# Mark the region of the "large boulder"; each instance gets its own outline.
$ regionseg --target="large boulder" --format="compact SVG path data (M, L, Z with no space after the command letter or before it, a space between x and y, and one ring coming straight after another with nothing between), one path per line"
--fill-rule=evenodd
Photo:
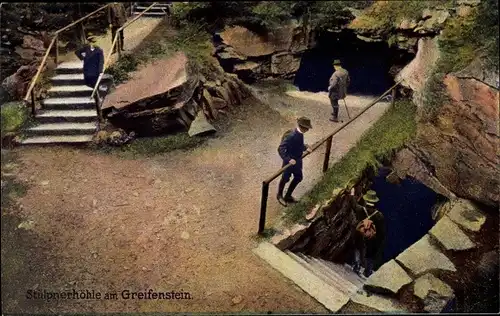
M29 85L32 79L35 75L38 67L38 63L34 62L29 65L25 65L20 67L14 74L8 77L3 80L2 85L3 89L9 94L11 98L18 100L24 98L27 91Z
M131 75L131 79L120 85L105 98L102 108L107 117L112 124L129 132L134 131L138 136L157 135L185 130L189 131L192 123L197 118L195 125L199 125L202 114L211 121L219 118L218 114L225 111L225 108L240 104L242 100L250 96L249 91L240 80L226 74L220 68L213 69L209 77L214 80L208 80L189 65L187 57L182 52L172 57L158 60L137 70ZM199 134L199 128L194 126L191 135ZM201 129L205 129L205 123L201 121L202 125Z

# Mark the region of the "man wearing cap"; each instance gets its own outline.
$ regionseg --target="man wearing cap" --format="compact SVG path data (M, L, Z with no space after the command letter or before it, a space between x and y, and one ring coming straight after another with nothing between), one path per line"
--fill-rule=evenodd
M80 60L83 60L83 66L84 80L86 85L92 88L94 88L99 76L103 71L104 61L104 57L103 50L99 47L95 45L96 41L96 37L89 33L87 39L88 44L83 47L77 51L75 53Z
M339 105L338 101L345 98L347 94L347 88L350 83L350 78L347 70L342 67L340 60L334 60L333 66L334 64L335 71L332 75L329 80L328 93L331 104L333 110L332 114L332 118L329 120L333 122L338 122Z
M304 134L312 127L310 119L306 117L300 117L297 121L297 126L295 129L287 131L283 136L278 149L278 152L283 161L282 167L290 163L292 165L283 172L282 177L279 183L277 198L280 204L286 206L290 203L296 203L297 201L293 198L292 193L303 178L302 169L302 156L305 151L310 151L310 149L304 142ZM283 197L284 188L290 179L293 174L293 179L289 186L285 196Z
M355 237L354 242L355 248L354 252L355 256L354 261L354 272L359 273L361 262L365 269L364 274L367 278L374 271L375 271L382 265L385 240L385 226L383 214L375 208L375 203L379 201L375 191L370 189L363 197L364 206L358 204L354 197L354 188L351 192L352 199L351 199L356 218L355 227Z

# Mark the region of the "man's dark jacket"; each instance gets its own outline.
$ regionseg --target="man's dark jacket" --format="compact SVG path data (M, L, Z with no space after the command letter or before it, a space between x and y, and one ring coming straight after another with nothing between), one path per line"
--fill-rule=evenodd
M367 217L366 213L362 206L357 203L355 198L351 196L351 205L355 212L356 220L353 227L355 234L355 240L356 248L361 249L359 248L365 247L365 253L367 258L372 258L374 261L374 270L378 269L382 264L386 233L385 230L385 222L383 214L379 212L371 217L376 229L376 233L375 237L371 239L367 239L361 236L355 229L356 225ZM372 207L365 207L366 210L369 216L377 210Z
M104 55L102 49L96 46L92 52L89 45L87 45L82 48L75 53L81 61L82 59L84 63L83 66L84 77L98 77L103 70L104 62ZM85 53L85 56L82 54Z
M303 152L307 150L307 148L304 143L304 135L295 129L292 131L288 131L284 136L278 149L278 153L283 160L284 164L288 164L288 162L292 159L296 160L298 166L302 166L302 156Z

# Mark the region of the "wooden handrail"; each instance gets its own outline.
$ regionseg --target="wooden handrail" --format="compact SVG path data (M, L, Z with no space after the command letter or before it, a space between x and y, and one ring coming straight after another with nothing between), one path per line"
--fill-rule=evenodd
M41 64L38 68L36 73L32 80L30 85L25 96L24 101L27 101L30 95L31 91L36 83L37 80L45 64L53 45L56 41L57 36L55 37L54 37L48 47L42 60Z
M32 94L33 96L32 92L46 63L51 50L54 45L58 40L59 33L60 33L77 24L97 13L110 6L110 4L106 4L106 5L90 13L83 17L60 29L54 32L54 37L46 51L44 56L39 66L35 75L32 79L29 87L27 91L24 100L26 103ZM56 58L57 60L58 50L57 52L58 47L56 47ZM32 106L34 107L35 100L32 100ZM33 114L35 109L32 109Z
M348 121L337 128L312 146L309 151L302 155L302 158L304 158L319 148L322 144L327 143L327 147L325 154L323 166L323 172L326 172L328 168L328 163L330 154L331 144L334 136L348 125L389 94L392 93L392 98L391 105L393 105L395 100L396 87L400 85L403 80L399 80L379 97L364 108L357 114ZM287 169L293 165L289 163L280 169L270 177L262 182L261 205L259 223L258 234L262 234L265 228L267 205L269 190L269 184Z
M115 36L112 41L112 44L110 49L105 60L102 72L99 76L97 80L91 95L90 99L94 99L94 96L97 90L102 79L103 75L105 71L108 67L111 59L111 55L113 54L113 50L118 40L121 31L130 25L157 4L157 2L154 2L153 4L148 7L142 12L133 19L126 23L121 27L117 29ZM119 46L118 51L120 51L120 47Z
M110 6L112 4L108 4L94 11L79 19L66 26L63 28L56 31L55 34L59 34L59 33L64 31L69 28L79 23L93 15L97 13Z

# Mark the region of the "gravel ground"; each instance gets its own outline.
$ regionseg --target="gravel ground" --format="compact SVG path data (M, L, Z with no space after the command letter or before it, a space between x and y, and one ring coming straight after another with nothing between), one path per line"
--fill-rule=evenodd
M111 312L115 311L224 312L297 312L326 313L326 309L253 254L250 250L258 244L255 238L259 214L261 181L281 167L276 149L283 132L294 125L295 116L310 115L314 128L306 136L306 141L311 144L338 126L328 121L330 110L327 100L282 96L268 89L261 93L264 104L252 101L232 111L231 122L214 138L198 148L188 151L177 151L153 158L126 160L85 149L61 147L29 147L15 149L21 158L17 176L29 184L28 193L18 201L22 206L14 209L2 225L2 299L4 312ZM387 108L387 103L381 103L365 113L358 121L334 138L331 164L348 151L360 136ZM118 293L118 300L27 300L26 291L33 288L50 291L71 289ZM305 181L297 188L297 198L305 193L321 176L323 148L306 159L304 166ZM143 291L148 290L189 292L191 299L164 300L122 299L122 290ZM269 220L275 219L282 210L274 198L276 188L273 182L269 202ZM349 97L347 101L352 115L372 98ZM20 221L32 221L29 229L11 229Z

